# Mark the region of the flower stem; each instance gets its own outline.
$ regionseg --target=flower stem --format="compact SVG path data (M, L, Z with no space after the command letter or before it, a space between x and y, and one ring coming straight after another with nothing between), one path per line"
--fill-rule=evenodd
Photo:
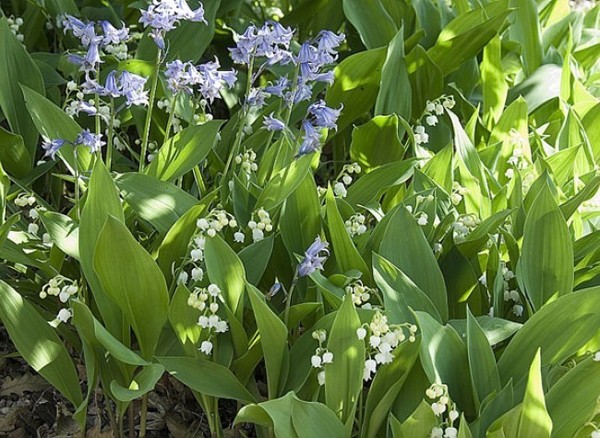
M158 49L155 65L155 70L153 73L151 86L148 105L148 110L146 116L144 128L139 161L139 172L142 172L144 169L148 144L153 108L157 85L158 84L159 68L161 60L161 50Z
M234 146L230 152L223 172L221 176L220 185L222 188L225 181L230 167L234 157L237 155L240 147L243 135L243 129L244 129L248 112L247 102L244 102L240 110L241 116L238 122L238 128L234 142ZM245 98L246 100L251 90L254 62L254 58L252 57L249 64L248 73L246 84Z
M114 111L114 98L111 97L110 102L110 110L108 126L107 153L106 151L106 166L109 172L111 171L113 148L114 123L115 114Z
M175 110L177 99L179 95L179 91L177 93L173 95L173 100L171 104L168 120L167 125L164 136L164 140L163 143L167 143L166 142L169 137L173 122Z
M75 178L74 187L75 205L77 218L78 222L81 216L80 207L80 199L79 176L79 166L77 152L77 147L75 144L74 149L74 168Z
M145 393L142 398L142 402L140 412L140 428L139 437L141 438L145 438L146 434L147 419L148 399L148 393Z
M298 274L297 269L292 280L292 284L291 284L289 292L287 295L285 304L284 317L284 323L287 327L289 319L289 316L293 293L298 280Z

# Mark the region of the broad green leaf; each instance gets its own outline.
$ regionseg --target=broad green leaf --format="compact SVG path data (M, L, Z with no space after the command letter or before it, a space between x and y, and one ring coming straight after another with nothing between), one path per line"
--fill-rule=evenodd
M448 304L446 294L446 288L442 274L432 250L420 227L412 215L404 206L399 206L395 212L390 212L391 218L386 230L378 253L387 259L403 272L417 287L423 291L435 306L443 322L448 319Z
M27 86L42 94L44 90L43 78L37 66L22 44L10 30L6 17L1 17L0 22L0 57L3 61L0 70L0 107L10 126L12 131L21 135L30 158L33 158L37 145L38 135L31 115L26 111L24 98L19 85Z
M468 416L475 411L468 360L468 349L456 331L450 325L442 326L428 314L423 312L416 312L418 323L422 336L420 356L424 371L431 382L448 384L450 396Z
M145 366L150 364L143 359L136 353L124 345L113 336L107 330L94 316L86 304L77 299L71 301L73 313L73 322L84 340L91 346L95 346L100 345L112 356L119 361L126 364L137 366Z
M480 315L475 318L479 326L485 335L489 344L493 346L509 338L517 332L523 325L512 321L486 315ZM452 325L462 338L466 338L467 334L467 323L466 319L453 319L448 321L450 325Z
M26 147L22 135L14 134L1 127L0 128L0 161L7 172L18 178L22 178L29 174L32 168L33 158L30 152Z
M197 351L197 347L202 331L201 327L198 324L199 312L187 304L190 293L189 289L184 284L179 284L176 289L171 299L169 307L168 316L169 321L178 339L184 348L184 351L190 356L194 357Z
M140 217L153 225L159 233L163 234L167 233L177 220L191 208L198 203L197 199L174 185L147 175L135 173L127 173L119 176L116 182L123 195L124 199Z
M597 412L598 402L600 395L600 365L592 358L588 358L575 366L555 384L550 388L546 395L547 409L553 424L553 436L575 436L578 429L593 419Z
M512 378L517 389L519 382L526 372L539 347L541 349L542 367L551 364L559 364L584 347L592 351L598 350L600 346L597 336L597 328L600 323L600 288L590 288L566 295L544 306L530 318L516 334L504 351L498 362L500 377L504 385Z
M122 223L113 217L109 215L99 235L94 256L94 269L105 291L119 306L134 330L141 349L142 357L147 360L151 358L156 347L160 334L167 319L169 301L166 283L161 271L152 258L136 240Z
M352 426L359 396L363 383L363 371L365 356L365 348L364 341L358 339L356 332L361 323L351 298L346 296L337 314L328 337L327 347L329 352L333 353L333 363L325 365L325 397L327 406L334 411L346 426L347 432Z
M412 99L412 118L420 118L427 102L438 98L443 94L444 82L444 73L437 64L435 64L422 46L418 45L406 56L407 67L410 82ZM429 0L423 0L418 3L425 4ZM429 16L428 20L432 20Z
M501 43L500 35L495 35L485 47L483 51L483 59L481 65L481 77L483 96L483 113L485 122L488 127L493 126L500 118L504 109L508 90L508 85L506 81L505 73L502 68Z
M369 283L371 275L367 265L356 248L345 227L344 222L341 216L331 187L329 187L326 197L326 204L327 220L333 251L336 257L336 262L341 272L346 272L355 269L360 270Z
M411 116L412 93L405 58L404 43L404 28L402 25L389 44L387 51L386 59L382 67L380 88L375 105L375 115L395 114L408 121ZM374 28L378 28L377 24Z
M366 399L364 419L362 435L368 438L378 436L388 417L391 409L418 356L419 348L419 343L406 341L399 345L394 352L394 359L392 363L383 365L378 369L369 390Z
M394 21L384 7L383 1L379 0L374 0L367 3L360 0L343 0L343 7L344 13L349 22L357 29L363 43L367 49L372 49L386 45L392 40L397 33L398 29Z
M86 279L91 289L94 299L107 330L120 341L128 345L129 329L124 327L123 315L120 309L104 290L94 270L93 263L94 251L101 230L109 216L115 217L124 223L124 216L118 193L111 176L101 160L97 160L90 178L85 204L82 211L79 229L79 253L81 266Z
M289 363L289 353L287 345L288 331L282 320L273 312L265 301L264 295L255 287L247 283L246 288L250 301L256 322L264 357L267 375L267 382L269 398L273 399L277 397L283 384L282 382L287 378Z
M381 70L385 60L386 47L369 50L352 55L340 62L334 69L335 79L334 83L328 88L325 99L329 107L337 108L342 104L345 108L337 121L339 131L343 130L361 115L371 109L375 103L379 88L381 77Z
M242 402L251 403L255 401L254 396L243 386L229 369L212 361L200 358L176 357L158 357L157 360L175 378L191 389L200 393L215 397L231 399L237 400Z
M129 402L134 400L153 390L156 384L165 372L165 368L159 364L151 364L147 366L144 366L138 374L132 380L128 388L123 387L114 379L110 384L110 388L117 400L124 402Z
M271 258L274 242L274 236L272 235L253 243L247 246L238 253L238 255L244 266L246 273L248 282L251 284L257 285L263 276L264 273Z
M65 254L78 260L80 259L79 252L79 228L77 223L68 216L58 213L50 211L45 211L40 215L40 219L52 240Z
M490 394L501 389L500 379L494 354L490 344L484 332L473 315L470 310L467 310L467 344L470 372L473 386L478 401L481 402Z
M429 297L405 274L397 267L385 258L373 252L373 263L374 280L383 296L386 312L391 323L403 323L413 321L413 310L418 310L425 311L441 323L443 322L441 316Z
M405 146L400 142L399 131L399 120L397 115L393 114L391 115L380 115L373 118L364 124L354 128L352 132L352 141L350 147L350 155L353 161L358 162L364 171L367 172L379 166L392 162L400 161L403 157L405 153Z
M402 423L395 417L391 413L389 418L390 428L392 432L392 438L398 438L427 437L431 436L432 429L438 425L438 421L431 407L424 399L417 407L413 413Z
M456 69L465 61L479 53L482 48L492 39L501 28L506 18L510 13L507 0L493 1L484 6L459 15L446 26L439 35L435 45L427 51L431 58L442 70L446 75Z
M335 415L328 407L321 403L308 402L293 397L291 405L291 417L293 426L299 438L313 438L319 436L325 436L335 438L342 438L346 436L343 425Z
M205 249L205 257L207 272L211 282L218 285L223 293L226 303L233 313L237 315L243 308L243 298L245 286L245 270L243 264L237 255L223 239L218 235L206 238Z
M521 47L521 53L524 69L524 73L528 76L536 70L542 63L542 59L543 55L541 41L540 18L538 15L538 3L534 0L510 0L510 7L515 9L516 12L512 15L513 21L509 28L509 34L511 39L518 42Z
M312 154L302 156L298 159L293 161L288 167L284 168L271 178L268 182L256 203L256 207L261 207L268 211L271 211L284 202L287 197L297 189L302 182L305 176L309 171L312 158Z
M544 186L536 198L526 217L524 231L522 251L517 271L517 275L531 301L534 310L539 310L544 304L564 295L571 293L573 289L573 251L571 239L567 224L548 187Z
M40 374L77 407L83 402L78 375L70 354L55 331L35 308L10 286L4 282L0 280L0 292L3 296L0 300L0 318L18 352L36 372Z
M366 175L362 176L348 188L347 195L345 199L351 206L364 206L375 200L391 187L404 183L413 175L414 169L418 161L417 159L410 159L382 165Z
M177 179L193 169L197 165L201 164L214 146L217 140L220 127L224 122L220 120L214 120L204 124L191 126L176 134L167 140L159 150L157 154L146 170L147 174L155 177L161 180L170 181Z

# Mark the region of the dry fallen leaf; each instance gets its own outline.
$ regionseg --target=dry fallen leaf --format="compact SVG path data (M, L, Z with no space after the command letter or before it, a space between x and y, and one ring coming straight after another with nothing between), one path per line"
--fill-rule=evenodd
M32 392L39 392L49 387L48 382L38 375L34 375L27 373L23 375L15 378L7 377L0 388L0 396L4 396L14 394L22 396L25 391Z

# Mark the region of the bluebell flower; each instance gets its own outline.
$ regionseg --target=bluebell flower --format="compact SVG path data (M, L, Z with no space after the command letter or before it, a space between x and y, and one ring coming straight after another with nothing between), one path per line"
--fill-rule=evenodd
M46 151L44 157L50 157L53 161L55 158L55 156L58 151L64 144L69 143L63 139L57 139L51 140L45 137L42 143L42 148Z
M320 150L319 149L321 143L320 138L320 132L306 119L302 121L302 128L304 132L303 141L298 152L297 157Z
M97 37L95 31L95 27L93 22L84 23L84 22L70 15L66 15L63 25L65 31L70 30L76 38L80 39L82 45L85 47L89 46L92 41L97 41Z
M340 114L342 107L338 109L334 109L327 107L323 100L319 100L309 106L308 113L313 116L314 123L316 127L332 129L336 130L337 128L336 122Z
M252 88L249 93L246 99L246 104L252 107L261 108L265 105L265 98L269 96L262 89L258 88Z
M82 145L88 147L92 153L94 153L100 150L102 146L106 144L102 139L102 134L95 134L91 133L89 129L85 129L76 137L75 144L78 145Z
M324 270L323 264L329 255L328 242L324 241L322 242L318 235L315 240L305 252L305 257L298 266L297 274L301 277L307 276L318 270Z
M115 28L109 21L104 20L100 22L103 33L103 38L102 45L115 44L119 44L126 41L129 37L129 29L123 22L120 29Z
M74 110L77 115L79 115L79 112L83 112L91 116L95 116L97 114L97 110L95 106L83 100L79 100L78 102L77 100Z
M148 105L148 91L144 90L147 79L139 75L126 71L122 71L119 79L121 95L126 98L126 106L137 105Z
M286 76L281 77L274 83L265 87L264 90L268 93L279 97L283 97L285 92L289 88L290 82Z
M236 35L236 47L229 49L234 62L240 64L249 64L252 58L265 58L264 64L268 65L272 65L276 63L286 64L294 60L288 49L294 32L289 28L285 28L281 24L271 21L269 21L259 28L251 24L242 35Z
M181 91L191 95L193 92L193 85L196 85L200 80L200 75L196 68L189 62L183 62L180 60L175 60L166 64L165 74L167 78L167 85L170 91L174 94Z
M263 123L265 127L268 131L280 131L285 130L286 126L283 121L280 120L274 117L273 116L273 112L268 116L264 116L264 119Z
M197 22L207 22L204 18L204 10L202 4L195 10L191 9L185 0L153 0L152 4L145 10L141 10L141 17L139 21L146 27L152 28L150 35L154 40L158 47L165 50L164 37L167 32L174 29L181 20L185 20Z
M215 58L215 60L198 66L197 69L201 76L199 86L200 94L209 102L213 102L214 98L219 97L219 93L225 84L230 89L233 87L236 81L236 72L233 70L218 70L220 66L218 59Z

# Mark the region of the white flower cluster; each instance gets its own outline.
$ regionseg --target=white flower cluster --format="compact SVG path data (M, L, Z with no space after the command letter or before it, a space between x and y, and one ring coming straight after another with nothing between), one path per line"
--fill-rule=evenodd
M125 42L121 42L117 44L109 44L104 46L103 50L108 54L115 56L119 60L126 60L133 57L129 54L127 45Z
M501 260L501 270L500 274L502 275L503 283L503 296L505 302L513 301L512 312L518 317L522 316L524 309L519 292L516 288L511 288L510 282L515 278L515 273L507 267L505 262ZM479 277L479 282L488 289L487 272L485 272Z
M59 275L49 280L49 282L45 284L39 294L40 298L44 299L50 296L54 296L58 297L61 303L67 303L70 298L78 293L79 289L77 281ZM72 316L71 310L67 308L61 308L53 321L49 321L50 325L55 328L61 323L67 323Z
M207 217L198 219L196 224L202 235L205 234L209 237L214 237L218 232L222 231L225 227L236 228L238 223L232 215L221 209L213 209Z
M458 219L452 224L454 243L460 243L465 241L469 233L471 233L480 223L480 219L476 215L472 214L468 214L459 216Z
M36 198L30 193L21 193L14 201L15 205L21 208L30 208L26 216L33 221L28 226L27 232L32 235L39 238L38 235L40 227L39 227L38 223L40 211L45 211L45 208L41 206L36 206ZM50 235L47 233L43 233L42 238L43 244L48 245L52 244Z
M438 116L442 115L446 109L451 109L455 106L455 102L453 96L443 96L433 101L427 101L426 108L423 116L425 119L425 123L429 126L435 126L438 122ZM417 145L428 143L429 138L429 134L427 134L423 125L417 125L414 129L414 138Z
M271 232L273 228L269 213L261 207L256 212L252 214L251 220L247 223L252 233L252 238L254 242L257 242L264 239L266 233ZM244 234L240 231L234 234L234 240L237 242L243 242L245 238Z
M242 171L245 172L248 177L254 172L258 171L258 166L256 162L256 153L251 149L249 149L243 153L236 156L235 159L235 163L241 166Z
M417 326L412 324L394 325L390 326L385 315L377 310L369 324L365 324L356 330L358 339L365 340L369 334L368 341L370 349L368 357L365 361L363 375L364 382L371 380L379 365L384 364L391 363L394 358L393 351L399 344L407 339L403 329L406 328L408 332L408 342L415 342L416 338Z
M355 213L357 214L352 215L349 219L345 221L345 226L346 230L351 237L364 234L367 230L365 223L366 219L364 215L359 213Z
M183 129L182 121L177 115L176 113L170 114L172 102L167 98L157 101L157 107L164 110L168 114L172 117L171 122L172 124L171 129L175 134L181 132Z
M350 295L355 306L359 306L366 309L371 309L372 307L370 303L368 303L372 294L376 294L375 290L363 285L362 281L358 280L357 281L345 287L345 291Z
M346 165L342 168L342 171L334 183L333 190L335 196L343 198L347 196L347 187L352 183L353 179L352 174L359 174L362 170L358 163L353 163Z
M459 205L462 200L464 195L468 194L468 189L460 185L458 182L454 181L453 183L453 187L451 197L451 201L454 206Z
M148 144L148 153L147 160L148 162L152 162L156 157L158 153L158 146L157 142L153 141L149 141ZM139 139L136 139L136 145L139 141Z
M10 30L16 37L18 41L22 43L24 40L24 35L19 32L20 28L23 24L23 19L19 17L16 18L13 16L6 18Z
M197 324L204 329L208 329L208 338L201 342L200 351L207 355L211 354L213 347L212 337L215 334L227 332L229 327L227 321L221 319L217 313L220 307L218 302L223 300L220 288L215 284L211 284L206 288L195 288L188 298L187 305L202 312Z
M514 166L507 169L505 173L506 178L511 179L514 177L514 172L515 168L519 170L523 170L529 167L529 162L525 156L523 150L527 143L527 139L522 136L519 132L512 128L509 135L509 141L513 146L513 151L511 157L507 160L507 164Z
M333 363L333 353L329 352L323 345L326 340L327 336L326 330L317 330L312 333L313 339L317 340L320 346L315 350L315 354L311 358L311 363L312 367L316 368L321 369L317 374L317 379L320 386L325 385L325 376L324 365Z
M430 437L433 438L456 438L458 435L458 429L454 426L454 422L458 419L460 415L456 408L455 404L450 399L447 385L434 383L426 391L426 396L432 400L436 400L432 403L431 407L435 415L441 418L442 422L436 427L432 429Z

